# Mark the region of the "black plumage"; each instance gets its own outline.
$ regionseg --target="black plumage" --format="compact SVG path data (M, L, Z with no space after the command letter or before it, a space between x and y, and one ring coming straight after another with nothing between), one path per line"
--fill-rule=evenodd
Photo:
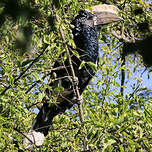
M48 133L48 131L54 117L59 114L64 112L72 107L76 103L80 103L76 96L75 89L77 85L81 95L84 90L89 82L95 74L94 70L89 66L88 62L94 63L97 67L99 59L98 48L97 30L99 25L103 25L117 21L122 20L117 14L110 12L112 11L106 12L102 11L94 14L84 10L81 10L71 23L75 26L72 30L74 41L76 46L76 50L79 54L79 58L70 48L70 54L72 61L72 67L73 65L75 76L76 74L77 81L73 79L73 75L72 73L70 64L68 59L64 60L59 60L55 62L54 67L55 70L51 71L50 77L54 80L49 84L52 89L46 89L46 93L48 97L43 99L44 103L41 109L32 125L32 126L27 135L30 140L26 141L24 138L24 143L28 145L27 149L31 147L31 141L38 146L42 146L44 138ZM49 104L48 100L51 100L54 95L56 96L56 102ZM61 91L55 89L58 86L62 87L65 89ZM64 59L64 53L60 55L60 59ZM84 66L80 66L84 63ZM75 85L76 81L78 83Z
M72 50L70 53L76 77L78 78L78 87L81 95L83 91L95 73L91 67L87 64L83 67L79 68L82 62L83 61L88 62L92 62L97 65L98 63L98 44L97 33L97 29L94 25L94 17L95 17L92 13L82 10L79 13L71 23L75 26L72 30L73 35L74 37L74 41L76 45L77 49L75 50L79 53L80 57L80 58L76 57L72 52ZM48 133L49 127L51 123L53 118L60 113L65 111L65 110L70 108L74 105L73 104L77 102L73 88L73 80L71 72L71 70L68 59L62 63L58 61L55 62L54 67L55 68L62 66L64 67L60 69L52 71L51 75L52 77L54 72L56 76L55 81L50 84L51 87L55 87L59 85L65 88L63 92L54 92L58 94L57 102L56 104L48 105L50 104L45 101L45 102L34 122L31 128L31 129L42 133L46 136ZM52 91L50 91L47 88L46 92L51 95L52 95ZM61 57L61 59L63 55L62 53Z

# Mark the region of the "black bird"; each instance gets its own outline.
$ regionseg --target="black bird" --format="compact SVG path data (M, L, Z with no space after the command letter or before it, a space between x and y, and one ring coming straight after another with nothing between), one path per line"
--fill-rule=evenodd
M80 94L82 94L83 91L88 84L89 82L95 74L94 70L87 64L81 68L79 68L82 62L82 61L87 62L91 62L95 64L96 66L98 65L99 57L98 49L97 26L96 20L97 16L87 11L83 10L81 10L71 23L75 26L72 30L73 35L74 37L74 41L77 48L76 50L79 54L80 58L79 58L72 53L72 50L70 53L72 61L72 64L74 68L75 74L78 80L77 81ZM59 85L63 87L64 87L64 91L60 92L54 91L54 93L59 95L58 96L55 104L50 104L44 99L45 101L32 126L30 130L32 133L33 131L33 136L31 137L29 131L28 137L33 141L35 141L36 146L41 146L43 142L38 143L39 137L35 137L40 135L34 135L34 133L41 133L42 137L47 135L48 133L49 127L51 124L54 117L60 113L61 113L70 108L77 102L73 88L73 82L75 82L72 77L71 69L69 63L68 59L62 63L58 61L55 62L54 67L55 68L62 67L64 67L58 70L54 70L50 73L53 78L55 72L54 82L50 83L49 85L53 88ZM121 19L116 15L114 15L114 17L106 19L105 23L104 22L104 18L109 17L109 13L104 13L103 16L99 16L103 19L101 24L106 24ZM47 94L48 94L52 96L53 92L52 90L46 89ZM60 57L62 58L64 54L63 53Z

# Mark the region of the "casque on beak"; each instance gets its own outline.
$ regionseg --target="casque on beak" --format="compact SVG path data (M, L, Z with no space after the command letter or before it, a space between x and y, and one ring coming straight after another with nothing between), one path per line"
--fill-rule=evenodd
M119 13L119 9L116 7L112 5L102 4L104 5L96 5L92 7L92 10L94 14L96 17L94 19L94 25L101 25L108 24L113 22L122 20L121 16L120 18L118 14Z

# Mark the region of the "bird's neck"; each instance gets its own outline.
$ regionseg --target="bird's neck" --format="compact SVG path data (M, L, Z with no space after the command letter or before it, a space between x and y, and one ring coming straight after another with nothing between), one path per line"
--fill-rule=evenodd
M74 38L75 43L77 48L78 48L77 50L82 60L83 60L87 62L91 62L96 63L96 62L98 59L98 44L97 33L97 29L94 27L85 26L83 27L80 28L82 29L76 28L73 30Z

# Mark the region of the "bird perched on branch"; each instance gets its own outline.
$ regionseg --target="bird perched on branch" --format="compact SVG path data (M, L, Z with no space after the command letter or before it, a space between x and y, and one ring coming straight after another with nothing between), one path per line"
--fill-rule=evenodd
M110 23L113 21L121 20L118 16L111 13L106 12L96 15L89 12L85 10L81 10L71 23L75 26L72 30L76 47L76 51L77 51L80 57L76 56L70 49L70 55L75 75L77 79L74 81L69 61L68 59L62 62L55 61L54 68L62 67L57 70L53 70L51 73L52 78L55 72L54 82L49 84L52 89L58 85L63 87L65 89L62 91L54 91L57 95L56 103L49 104L46 99L41 109L32 125L32 126L27 136L32 141L38 146L42 145L43 141L38 140L43 138L48 134L49 128L51 124L54 117L60 113L62 113L66 110L72 107L74 104L79 102L75 94L74 85L78 85L79 92L82 93L90 81L95 74L94 70L91 67L88 63L92 63L93 65L97 66L99 59L98 46L97 29L97 25L105 24ZM46 93L52 95L52 91L47 88ZM80 67L84 62L84 66ZM102 22L98 19L101 18ZM27 143L27 140L23 143ZM62 59L63 54L61 54Z

